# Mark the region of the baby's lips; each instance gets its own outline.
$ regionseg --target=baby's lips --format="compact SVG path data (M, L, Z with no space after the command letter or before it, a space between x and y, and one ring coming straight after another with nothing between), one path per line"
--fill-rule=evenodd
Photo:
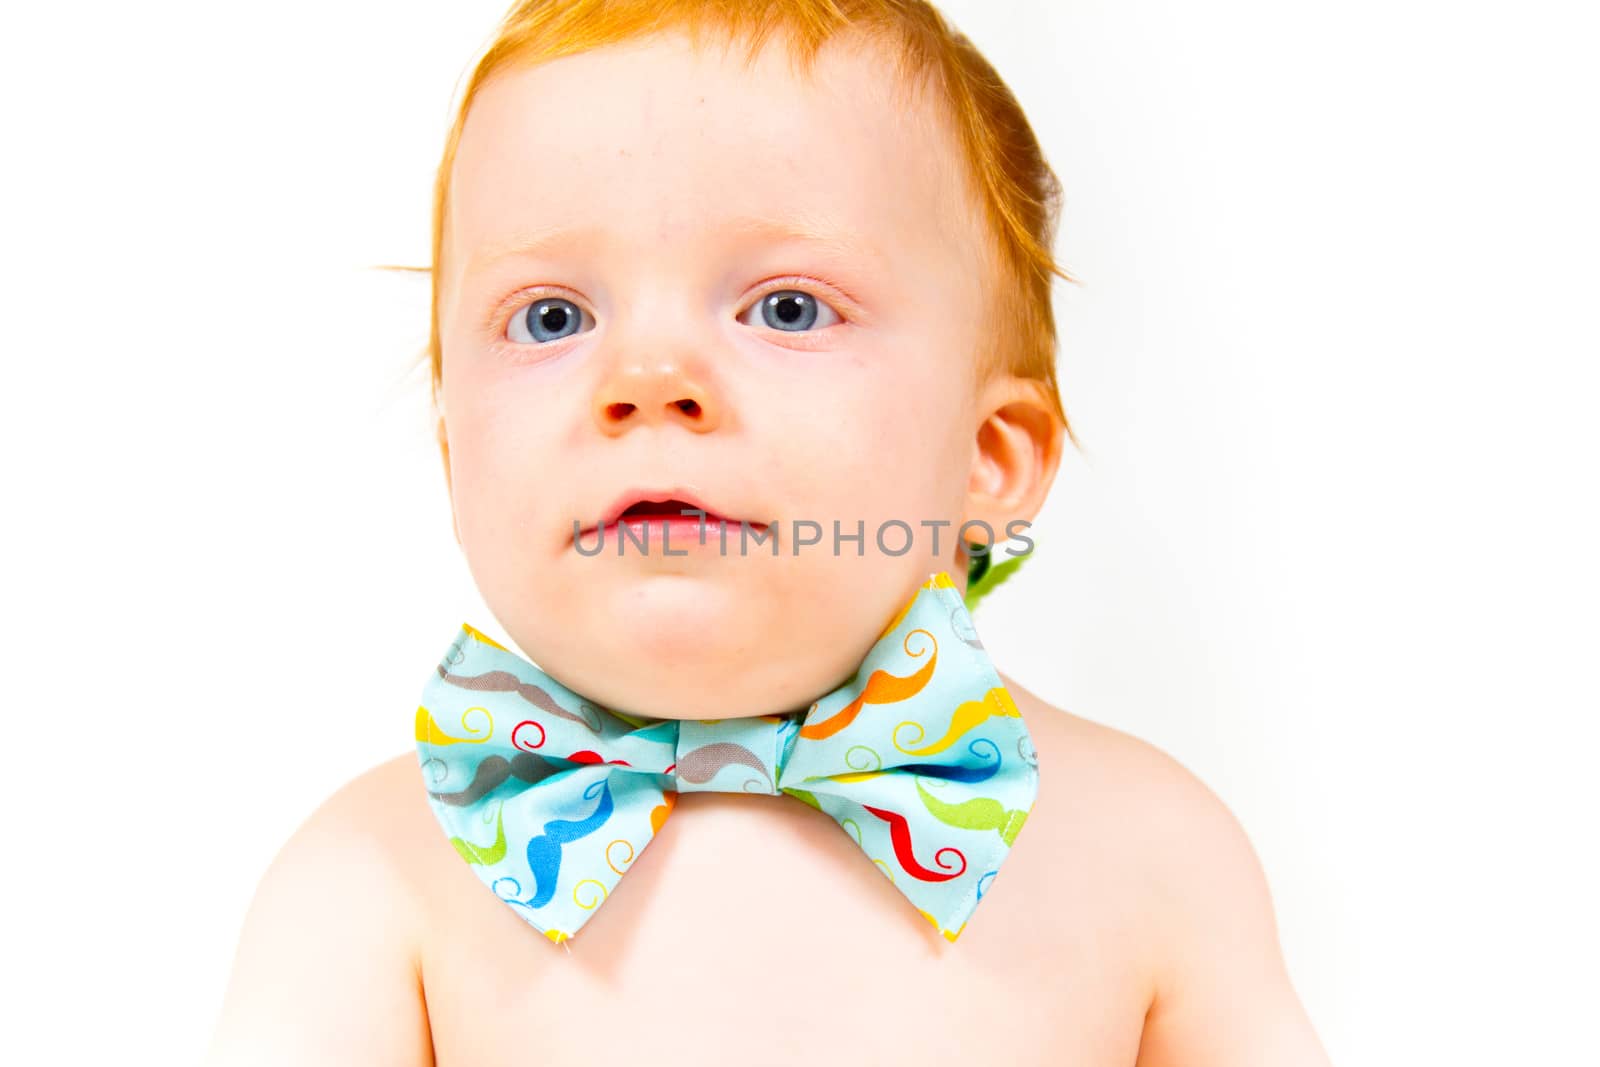
M738 523L739 519L732 514L732 510L718 507L694 491L683 487L664 488L632 488L620 494L600 516L597 522L585 528L585 532L610 524L627 515L643 514L700 518L697 512L705 512L704 521ZM752 520L751 526L765 525Z

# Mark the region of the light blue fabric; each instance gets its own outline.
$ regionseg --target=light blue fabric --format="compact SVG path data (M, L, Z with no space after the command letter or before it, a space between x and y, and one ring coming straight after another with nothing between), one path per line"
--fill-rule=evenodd
M956 940L1008 854L1037 797L1037 759L1026 725L986 653L949 574L932 574L889 623L850 682L822 696L806 711L719 720L650 720L598 707L469 625L463 625L425 687L414 726L428 804L457 851L495 895L553 942L570 938L586 923L665 822L680 792L710 791L791 796L823 811L846 831L903 895L951 942Z

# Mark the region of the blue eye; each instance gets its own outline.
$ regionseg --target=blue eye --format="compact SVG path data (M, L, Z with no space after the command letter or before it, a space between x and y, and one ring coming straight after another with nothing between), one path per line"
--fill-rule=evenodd
M836 311L810 294L800 290L787 289L769 292L751 310L760 309L762 323L770 328L787 332L801 332L809 330L817 325L819 318L832 317L831 321L823 321L821 325L825 327L843 320Z
M542 344L561 339L578 332L583 320L583 312L573 302L559 298L545 298L536 301L519 310L512 318L508 326L507 336L512 342Z

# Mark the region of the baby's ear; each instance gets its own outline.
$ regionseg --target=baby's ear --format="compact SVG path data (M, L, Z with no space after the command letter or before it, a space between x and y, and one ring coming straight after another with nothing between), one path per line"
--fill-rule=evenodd
M1005 374L991 381L979 396L979 421L963 521L984 521L1000 543L1007 539L1006 524L1018 519L1031 521L1042 507L1060 464L1065 436L1065 424L1048 400L1042 383Z

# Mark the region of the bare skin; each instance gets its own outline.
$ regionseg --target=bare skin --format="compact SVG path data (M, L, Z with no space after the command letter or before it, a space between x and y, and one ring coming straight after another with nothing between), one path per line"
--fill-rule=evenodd
M950 532L975 519L995 530L1037 514L1061 460L1062 423L1029 381L1003 375L974 384L973 361L994 328L983 295L984 242L937 111L909 109L884 91L882 57L849 48L828 52L814 81L798 82L780 56L746 69L667 39L587 52L496 78L472 106L456 160L441 273L442 420L455 533L485 602L512 641L545 671L604 706L658 718L716 717L798 706L848 680L888 613L937 568L964 584L965 559L948 534L940 557L807 554L736 562L705 553L598 563L574 551L572 531L629 488L686 486L727 518L943 521ZM213 1051L212 1064L819 1063L845 1061L1239 1067L1327 1062L1283 970L1267 888L1248 840L1222 804L1186 770L1144 742L1045 705L1005 677L1034 738L1041 771L1039 798L1009 857L956 944L944 941L827 815L789 798L690 793L567 949L543 939L474 878L431 815L415 752L398 754L342 787L305 822L271 864L248 914ZM815 328L788 332L757 314L779 290L815 302ZM527 312L565 300L550 325L551 338L534 337Z
M1265 879L1240 827L1216 796L1171 758L1129 735L1048 706L1003 675L1035 740L1041 771L1039 800L1005 865L957 943L944 942L827 816L790 798L689 793L581 933L564 948L546 940L485 889L451 848L427 805L416 754L407 751L359 776L321 806L277 855L251 906L210 1063L579 1064L645 1057L658 1064L867 1062L1077 1064L1086 1067L1244 1067L1328 1063L1283 968Z

